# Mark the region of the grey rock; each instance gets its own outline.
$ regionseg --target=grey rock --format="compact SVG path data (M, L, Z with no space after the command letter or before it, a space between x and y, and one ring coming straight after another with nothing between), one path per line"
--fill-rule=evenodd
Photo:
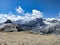
M3 32L17 32L17 30L16 26L10 23L5 23L7 24L1 24L0 27L0 31Z

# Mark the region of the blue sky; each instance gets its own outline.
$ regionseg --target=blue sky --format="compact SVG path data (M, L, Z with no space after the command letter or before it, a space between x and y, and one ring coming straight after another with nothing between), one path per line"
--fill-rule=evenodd
M55 17L59 15L60 9L60 0L0 0L0 14L6 14L10 12L14 13L12 14L17 14L15 10L18 6L20 6L25 10L23 11L27 12L31 13L33 9L35 9L41 11L44 15L44 17Z

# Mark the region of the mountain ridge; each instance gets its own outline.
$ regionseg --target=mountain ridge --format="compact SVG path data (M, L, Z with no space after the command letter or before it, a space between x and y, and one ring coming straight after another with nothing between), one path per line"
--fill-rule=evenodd
M60 25L60 19L54 19L56 18L52 19L50 19L46 18L48 19L41 18L37 18L35 19L30 21L26 21L20 20L15 21L7 20L9 21L5 22L6 24L10 22L12 24L16 25L20 32L21 31L30 31L39 33L46 34L60 34L60 27L59 29ZM21 30L20 31L20 29L21 29Z

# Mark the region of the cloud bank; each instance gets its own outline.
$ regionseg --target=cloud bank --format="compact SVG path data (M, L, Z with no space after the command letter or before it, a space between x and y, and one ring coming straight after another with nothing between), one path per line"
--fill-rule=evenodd
M12 20L13 21L21 20L28 21L38 18L39 18L43 17L43 13L35 9L32 10L32 13L26 13L28 12L24 13L25 11L21 8L23 7L19 6L15 9L16 11L19 15L16 15L11 12L7 14L0 14L0 23L4 22L8 19ZM24 16L20 15L23 14L24 14Z

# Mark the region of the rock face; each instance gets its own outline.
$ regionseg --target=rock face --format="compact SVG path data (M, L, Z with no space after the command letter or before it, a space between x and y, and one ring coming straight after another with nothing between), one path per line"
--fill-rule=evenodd
M45 34L56 34L56 35L60 34L60 22L53 22L52 24L41 26L39 30L36 30L40 33Z
M0 31L3 32L17 32L17 30L16 26L10 23L6 23L8 24L1 24L0 27Z
M60 20L56 19L50 20L41 18L37 18L28 22L23 23L25 24L20 24L19 28L20 27L22 27L23 30L27 31L31 31L44 34L60 34ZM18 20L18 22L19 22L19 21Z
M54 24L48 27L47 30L48 30L47 34L60 34L60 23L54 23Z
M45 25L42 18L38 18L34 20L32 20L24 24L21 24L21 27L25 30L37 31L40 27L41 26Z
M13 32L22 31L21 27L20 27L17 25L13 24L11 20L8 20L2 24L0 24L0 32Z

